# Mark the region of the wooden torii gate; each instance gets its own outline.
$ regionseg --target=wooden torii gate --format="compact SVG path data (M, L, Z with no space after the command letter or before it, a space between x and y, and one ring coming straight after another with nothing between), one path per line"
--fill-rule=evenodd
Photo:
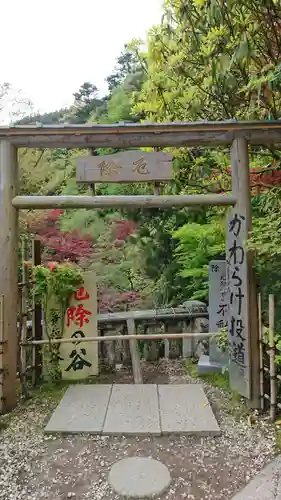
M244 302L239 304L241 310L240 318L232 309L233 319L236 323L236 330L247 347L247 359L243 364L240 350L242 340L235 344L234 356L238 362L232 374L233 384L249 401L251 406L256 408L260 406L259 383L259 356L256 291L250 254L246 251L245 240L251 228L251 206L250 201L248 144L267 145L281 142L281 122L242 122L231 121L223 122L171 123L165 124L144 124L32 126L0 127L0 293L1 303L0 342L0 384L0 412L10 412L16 404L17 340L17 292L18 270L18 209L78 208L127 207L181 207L199 205L220 205L234 207L233 215L230 222L233 234L229 236L232 246L227 254L230 261L234 246L240 249L240 256L245 255L242 263L238 258L228 268L229 279L233 279L233 295L243 275L243 289L240 293ZM209 195L153 196L20 196L18 190L19 175L17 157L17 149L22 147L37 148L93 148L104 147L121 148L144 147L176 147L229 145L231 144L232 195L213 194ZM234 225L240 219L239 233L242 225L243 240L239 240L238 229L234 230ZM230 275L241 265L239 277ZM233 324L229 333L230 337L234 334Z

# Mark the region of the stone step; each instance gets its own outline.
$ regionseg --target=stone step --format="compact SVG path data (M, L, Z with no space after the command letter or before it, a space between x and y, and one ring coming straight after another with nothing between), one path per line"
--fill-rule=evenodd
M220 435L220 430L202 386L198 384L165 385L145 384L83 385L79 385L69 387L45 428L45 432L76 433L85 433L109 435L136 435L186 434L204 436Z

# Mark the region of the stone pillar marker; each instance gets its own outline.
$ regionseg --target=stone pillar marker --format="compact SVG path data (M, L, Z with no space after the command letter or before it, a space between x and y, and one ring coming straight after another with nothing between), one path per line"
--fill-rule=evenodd
M226 262L223 260L212 260L209 265L209 332L218 332L224 327L227 331L229 316L229 300L228 287L226 281ZM210 339L209 357L211 363L218 363L223 367L228 364L228 354L223 352L217 346L215 339Z
M230 295L229 312L230 316L228 329L229 351L230 360L229 369L231 388L249 400L251 397L250 349L249 326L249 303L248 280L248 269L246 255L245 242L247 238L246 217L245 211L233 209L229 215L228 222L227 257L227 277Z
M252 408L260 408L260 374L257 294L253 264L253 254L248 251L246 243L252 228L252 217L249 174L249 154L247 141L245 137L235 137L232 144L231 154L232 191L237 201L228 218L227 245L226 251L227 271L227 279L229 284L230 302L230 312L229 335L230 366L229 373L231 389L236 391L247 399L247 404Z
M214 333L223 328L228 328L229 303L228 290L226 279L226 260L212 260L209 264L209 332ZM198 374L201 375L214 372L219 372L228 365L228 353L224 353L217 346L215 338L210 338L209 343L209 356L205 355L201 356L198 363Z

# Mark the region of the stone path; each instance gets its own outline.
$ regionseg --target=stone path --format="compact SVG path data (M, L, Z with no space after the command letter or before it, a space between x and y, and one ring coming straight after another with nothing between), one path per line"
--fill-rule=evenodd
M135 385L131 384L114 384L112 385L76 385L69 388L53 414L45 429L46 432L81 433L112 435L136 435L187 434L201 436L214 436L220 434L220 429L204 392L202 385L198 384L162 385L150 384Z
M242 404L228 392L211 386L207 381L200 381L219 423L221 434L214 437L194 435L166 434L159 436L108 436L96 434L45 434L44 428L63 395L64 388L56 390L35 389L31 400L18 406L12 415L8 415L0 419L0 500L65 500L69 498L83 500L123 500L121 496L109 485L109 474L116 463L127 458L148 457L160 462L168 468L171 478L171 483L167 490L156 496L157 500L231 500L246 484L251 485L250 479L276 454L276 430L266 417L255 417L255 412L251 412L251 416L256 418L249 423L249 415ZM146 384L171 385L194 385L199 381L187 373L184 364L179 360L163 360L159 363L142 363L142 372ZM132 383L131 368L125 368L117 372L99 377L99 383L111 386L113 382L120 384ZM245 500L239 496L236 500Z
M233 497L233 500L281 500L281 456L279 456L269 464L260 472L254 477L244 489Z
M166 491L170 485L171 481L170 473L167 467L159 461L151 458L139 457L130 457L119 461L115 464L113 466L110 471L108 481L113 491L127 498L148 498L160 495Z

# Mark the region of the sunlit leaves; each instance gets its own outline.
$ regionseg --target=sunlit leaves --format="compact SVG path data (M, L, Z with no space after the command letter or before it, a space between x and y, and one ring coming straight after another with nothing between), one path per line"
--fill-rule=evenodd
M149 116L159 121L159 116L164 121L173 116L180 120L209 119L237 118L242 119L270 118L279 116L281 100L278 86L279 76L279 64L281 53L280 33L281 29L281 11L276 6L274 13L264 8L270 4L254 0L234 1L168 0L165 4L165 13L162 26L157 27L150 33L147 62L149 79L143 88L140 102L138 106L143 112L147 102ZM267 88L269 83L277 82L274 98L269 93ZM181 88L177 96L173 90ZM197 93L188 89L197 87ZM268 67L267 71L263 72L264 65ZM153 114L150 108L153 101Z

